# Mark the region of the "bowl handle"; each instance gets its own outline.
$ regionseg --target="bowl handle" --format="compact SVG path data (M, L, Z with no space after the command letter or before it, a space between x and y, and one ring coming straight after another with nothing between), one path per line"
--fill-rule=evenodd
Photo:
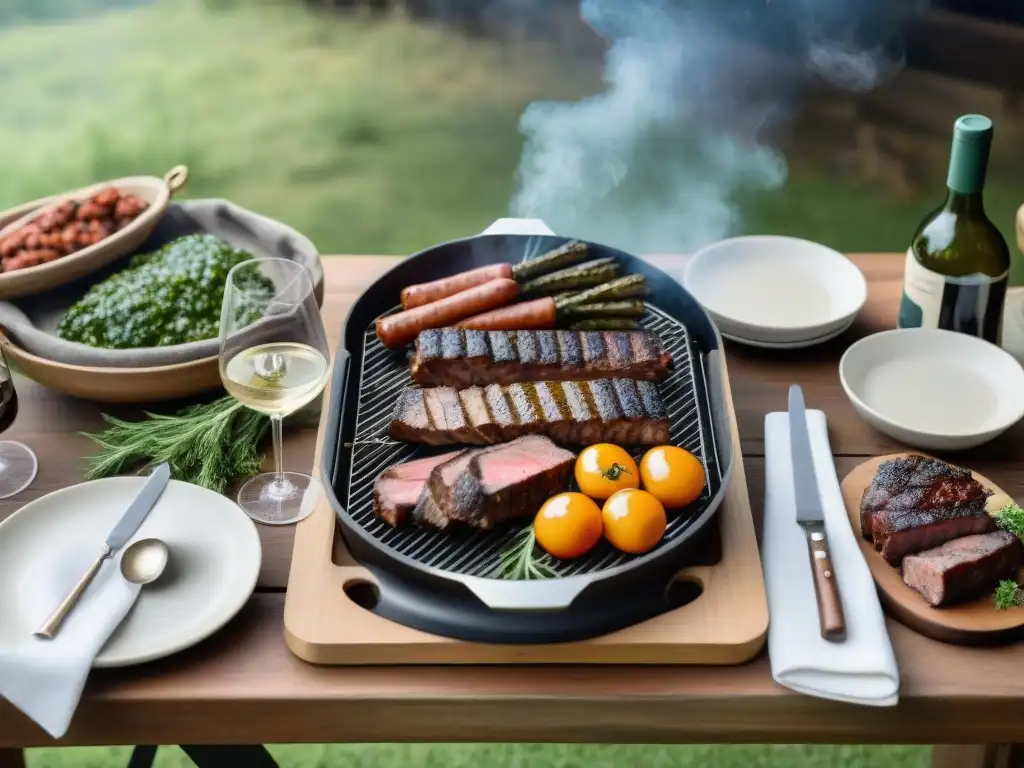
M168 187L171 195L174 194L184 187L188 180L189 172L187 165L178 165L167 172L164 176L164 180Z

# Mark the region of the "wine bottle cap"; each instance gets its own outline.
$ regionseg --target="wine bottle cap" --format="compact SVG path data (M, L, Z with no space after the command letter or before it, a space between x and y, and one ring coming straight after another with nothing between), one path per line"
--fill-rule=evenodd
M993 123L989 118L978 114L968 114L960 117L955 121L947 181L948 188L955 192L966 194L980 193L984 185L993 131Z
M956 120L954 127L954 141L983 141L990 140L993 132L993 122L984 115L976 114L963 115Z

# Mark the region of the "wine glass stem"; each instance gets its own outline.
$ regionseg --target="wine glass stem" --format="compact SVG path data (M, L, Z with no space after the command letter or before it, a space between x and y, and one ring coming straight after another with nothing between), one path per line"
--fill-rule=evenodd
M275 476L271 490L271 494L276 497L286 497L291 490L290 485L284 474L283 463L283 419L279 416L271 416L275 469Z

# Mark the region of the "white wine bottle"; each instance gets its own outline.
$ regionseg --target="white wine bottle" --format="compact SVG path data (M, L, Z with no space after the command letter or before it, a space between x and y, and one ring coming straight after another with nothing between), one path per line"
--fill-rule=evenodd
M982 196L993 132L992 121L981 115L964 115L955 122L947 180L947 195L944 203L924 220L914 236L907 253L903 289L898 321L898 328L940 328L978 336L998 345L1001 341L1004 308L1010 267L1010 252L1005 239L985 214Z

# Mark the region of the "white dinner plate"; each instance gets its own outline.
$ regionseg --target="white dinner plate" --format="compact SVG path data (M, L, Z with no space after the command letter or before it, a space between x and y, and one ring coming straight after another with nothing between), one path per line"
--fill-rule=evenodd
M722 337L739 344L764 349L785 350L809 348L829 341L844 333L852 324L852 319L850 324L841 327L822 336L800 341L788 342L770 342L748 339L721 332Z
M958 450L972 448L993 439L1024 417L1024 369L1014 357L999 347L975 336L945 330L925 329L904 329L877 333L852 344L841 359L839 369L842 386L857 412L877 429L909 445L928 450Z
M698 251L688 263L683 278L684 287L700 302L723 334L745 340L775 344L810 341L840 332L851 324L866 301L867 283L862 272L844 255L823 245L802 239L779 236L746 236L719 241Z
M171 480L132 540L156 536L168 544L171 556L166 571L156 583L144 587L132 610L98 655L93 667L116 667L143 663L181 651L215 633L241 609L255 588L261 561L261 545L255 525L234 502L217 493L192 484ZM144 485L145 477L113 477L84 483L51 493L26 505L0 525L0 647L13 650L20 643L33 642L32 633L46 619L100 551L108 533Z

